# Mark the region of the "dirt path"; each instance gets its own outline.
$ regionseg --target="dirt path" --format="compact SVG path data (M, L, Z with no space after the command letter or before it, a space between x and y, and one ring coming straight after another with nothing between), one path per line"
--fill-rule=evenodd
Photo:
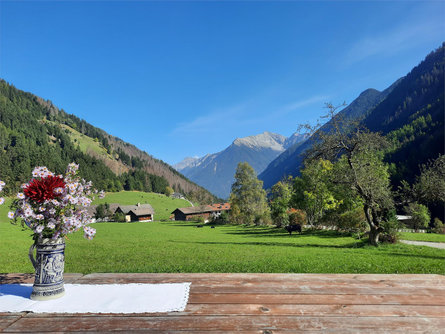
M424 246L432 247L441 249L445 249L445 243L435 242L416 241L404 240L400 240L401 243Z

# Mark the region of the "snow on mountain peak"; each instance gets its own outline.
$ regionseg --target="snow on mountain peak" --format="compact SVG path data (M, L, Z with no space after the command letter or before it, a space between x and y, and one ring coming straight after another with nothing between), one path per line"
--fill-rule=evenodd
M246 137L242 138L237 138L233 143L234 145L241 146L246 146L252 148L269 148L276 151L285 151L283 146L287 138L281 135L269 132L266 131L260 134Z

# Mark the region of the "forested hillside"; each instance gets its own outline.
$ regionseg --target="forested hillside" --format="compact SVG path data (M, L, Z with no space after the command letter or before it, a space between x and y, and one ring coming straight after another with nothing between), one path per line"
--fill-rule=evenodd
M57 173L62 173L68 164L73 161L79 164L81 174L85 179L92 180L96 187L107 191L136 190L164 193L169 185L176 191L186 194L190 199L200 202L211 202L215 199L209 192L190 181L165 163L152 157L134 146L108 134L73 115L69 114L53 105L50 101L46 101L30 93L24 92L0 79L0 177L7 185L5 192L11 193L17 190L24 181L29 179L32 170L35 166L44 165Z
M445 88L444 83L445 43L439 48L431 53L403 79L400 83L368 116L364 121L364 125L372 131L378 131L387 136L393 144L392 148L388 153L386 159L391 165L391 173L393 185L398 185L402 179L412 183L419 172L419 165L425 163L430 159L435 159L440 154L444 154L444 100Z
M431 53L417 66L408 74L380 93L374 90L367 90L343 110L339 112L340 116L347 119L362 118L364 126L375 132L380 132L391 140L392 146L386 153L386 160L390 165L392 185L396 188L403 179L411 183L420 172L419 166L444 153L444 70L445 48L443 44L441 47ZM292 147L283 153L269 165L267 169L258 177L264 181L265 188L269 188L281 179L288 175L298 175L304 158L304 152L311 147L312 141L310 139L298 147ZM328 132L329 122L319 129Z

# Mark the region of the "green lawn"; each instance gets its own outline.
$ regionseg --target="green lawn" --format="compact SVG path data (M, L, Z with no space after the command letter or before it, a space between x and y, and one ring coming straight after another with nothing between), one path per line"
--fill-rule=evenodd
M400 233L400 239L403 240L423 241L434 242L444 242L445 244L445 234L427 233L414 233L402 232L404 233Z
M140 192L136 191L121 191L123 192L107 193L105 199L96 199L92 204L109 203L118 203L122 205L133 205L139 203L149 203L153 207L155 212L154 217L157 220L167 220L170 216L172 211L179 207L188 207L192 205L189 202L185 200L168 197L162 194Z
M95 272L273 272L316 273L434 273L445 274L445 250L400 244L375 247L369 246L351 237L342 236L330 231L313 232L290 236L282 229L258 227L222 226L197 228L195 223L179 222L156 222L152 223L96 223L97 235L93 241L84 240L81 233L70 235L66 243L66 272L90 273ZM20 227L11 225L5 217L8 208L4 205L0 207L0 272L32 272L33 270L27 256L28 248L32 242L29 230L22 231Z

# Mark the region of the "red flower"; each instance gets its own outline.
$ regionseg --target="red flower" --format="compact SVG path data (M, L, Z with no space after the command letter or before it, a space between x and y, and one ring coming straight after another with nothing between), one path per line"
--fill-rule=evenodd
M60 196L60 194L57 194L53 191L57 188L65 188L65 183L62 177L55 176L47 176L46 178L38 179L33 179L30 183L26 189L24 189L24 194L29 198L35 201L40 203L46 200L50 200L56 197Z

